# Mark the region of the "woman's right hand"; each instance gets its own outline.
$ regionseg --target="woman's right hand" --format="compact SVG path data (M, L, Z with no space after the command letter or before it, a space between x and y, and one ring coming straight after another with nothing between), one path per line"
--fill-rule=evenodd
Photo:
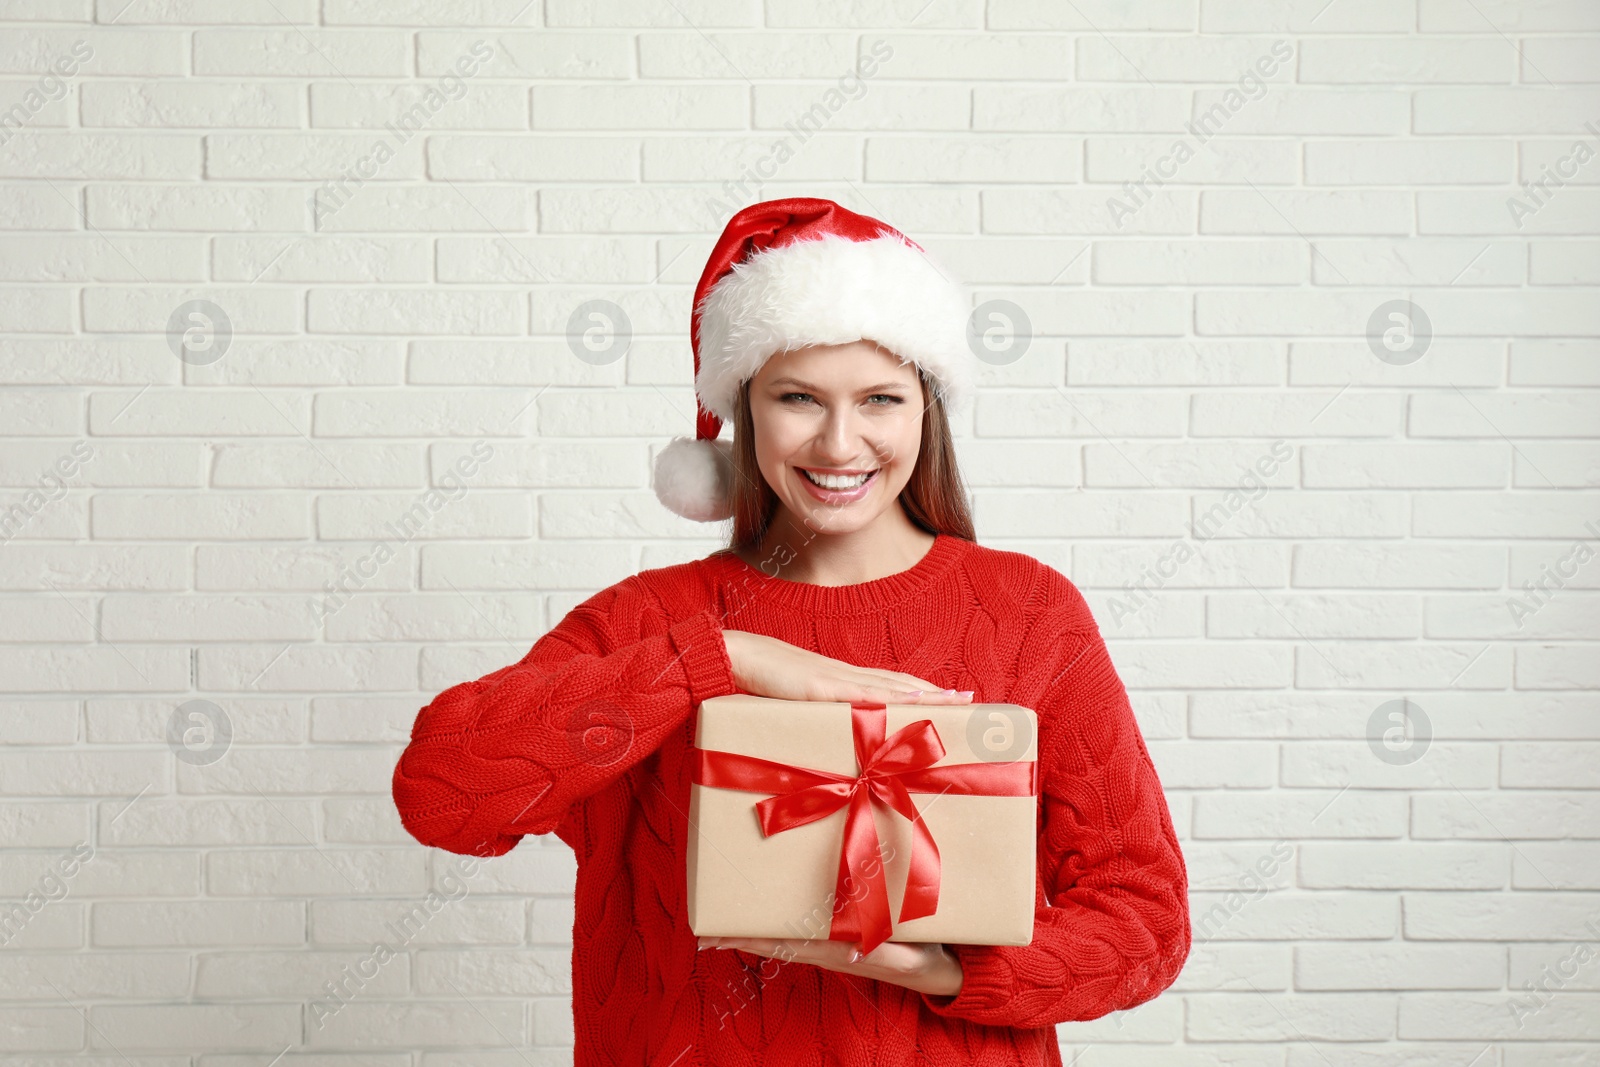
M973 692L951 693L911 674L860 667L810 651L772 637L744 631L726 630L722 632L732 667L735 684L745 693L787 700L938 704L971 704Z

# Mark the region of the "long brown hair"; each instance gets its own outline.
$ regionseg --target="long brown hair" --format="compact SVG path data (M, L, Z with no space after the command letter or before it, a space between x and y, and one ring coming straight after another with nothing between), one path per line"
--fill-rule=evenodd
M917 375L924 402L919 453L908 481L897 500L912 523L928 533L948 535L970 541L976 540L969 504L957 464L951 431L941 389L932 388L919 366ZM728 548L734 551L754 551L759 547L777 510L779 499L760 471L756 456L753 417L749 401L749 392L753 379L746 379L736 395L734 409L732 511L733 525Z

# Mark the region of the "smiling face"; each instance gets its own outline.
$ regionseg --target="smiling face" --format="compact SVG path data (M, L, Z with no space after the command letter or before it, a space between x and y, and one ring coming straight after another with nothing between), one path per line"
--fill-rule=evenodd
M795 522L832 533L852 532L868 527L896 503L916 464L922 439L924 400L917 370L871 341L858 341L845 344L810 347L772 355L749 384L749 402L754 431L754 449L761 472Z

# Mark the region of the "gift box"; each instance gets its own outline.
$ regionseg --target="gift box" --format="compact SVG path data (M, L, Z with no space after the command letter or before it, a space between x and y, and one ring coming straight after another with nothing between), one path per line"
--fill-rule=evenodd
M697 936L746 936L859 942L867 952L883 941L1029 945L1034 923L1038 796L1035 712L1015 704L929 705L790 701L735 693L699 704L691 758L686 917Z

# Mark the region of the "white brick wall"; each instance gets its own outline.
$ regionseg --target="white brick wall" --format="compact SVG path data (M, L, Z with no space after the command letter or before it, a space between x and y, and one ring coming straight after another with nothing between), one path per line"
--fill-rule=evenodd
M630 572L704 555L715 531L673 518L647 488L653 450L693 426L687 318L694 281L727 214L759 198L819 194L892 221L946 259L983 301L1013 301L1033 325L1023 358L983 369L984 393L956 430L984 542L1033 553L1072 576L1091 598L1159 765L1190 865L1197 943L1176 988L1141 1009L1059 1030L1064 1053L1086 1063L1526 1067L1600 1064L1600 299L1600 3L1595 0L908 0L887 5L840 0L0 0L0 501L2 899L18 903L0 951L0 1064L323 1062L559 1064L568 1060L571 851L537 838L457 882L450 855L417 847L397 824L388 777L417 709L440 689L512 661L576 602ZM575 357L567 322L590 299L625 308L634 335L626 358L598 366ZM174 354L168 319L193 299L221 306L234 330L221 359ZM1432 325L1427 349L1384 348L1382 304L1411 300ZM433 888L449 899L371 979L357 972ZM1425 713L1432 740L1393 753L1381 744L1399 700ZM812 109L827 121L780 163L774 149ZM396 554L375 567L358 562L384 537ZM223 708L226 737L186 702Z

